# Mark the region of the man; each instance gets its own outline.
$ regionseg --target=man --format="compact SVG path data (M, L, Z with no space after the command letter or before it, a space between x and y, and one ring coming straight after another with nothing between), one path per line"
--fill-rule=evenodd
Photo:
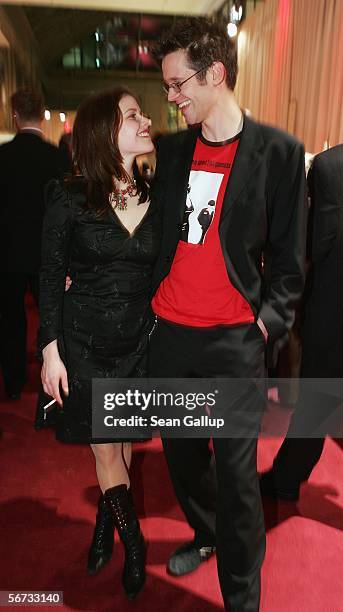
M343 378L343 239L343 145L339 145L316 156L308 176L309 191L311 199L311 211L309 229L309 257L312 264L306 285L302 336L303 344L302 351L301 378ZM283 500L296 501L299 497L301 483L307 481L313 469L319 460L324 446L326 420L331 418L331 429L342 415L338 410L343 398L316 391L304 385L301 391L287 435L274 461L272 470L261 476L261 492Z
M27 287L31 289L34 299L38 301L38 273L40 265L41 232L44 209L44 187L49 180L69 169L69 163L67 157L59 152L57 148L43 139L42 124L44 116L44 102L39 92L23 89L14 93L11 99L14 121L17 133L14 139L0 147L0 192L1 196L0 209L1 233L0 260L1 271L0 320L1 361L5 390L10 398L18 399L25 382L26 350L26 321L24 300Z
M243 116L233 94L237 73L236 49L225 31L208 20L189 19L178 22L156 47L155 52L162 64L164 82L169 101L177 105L191 129L159 140L155 194L162 210L164 239L155 271L153 306L158 321L151 336L150 373L152 377L194 377L255 378L264 377L265 341L275 342L291 327L294 316L294 304L301 294L303 283L306 206L304 197L305 183L303 147L291 136L274 128L260 125ZM176 494L189 523L195 532L194 540L177 550L168 562L168 570L176 576L193 570L216 549L220 583L225 605L233 612L255 611L259 609L260 589L260 572L265 550L264 523L256 469L256 445L262 410L261 401L254 394L240 398L240 410L250 414L252 435L239 438L213 438L215 464L208 439L163 439L165 453ZM196 194L203 199L202 209L214 200L212 219L202 243L197 239L185 241L185 216L189 194ZM262 274L262 256L271 258L271 282L265 286ZM195 211L198 206L191 197Z

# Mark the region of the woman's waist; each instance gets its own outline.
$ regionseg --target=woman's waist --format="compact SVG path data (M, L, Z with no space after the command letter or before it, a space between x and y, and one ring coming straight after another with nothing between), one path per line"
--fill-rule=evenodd
M134 320L143 316L150 306L150 294L148 290L146 292L127 295L116 295L114 291L112 294L96 294L79 293L75 292L69 295L64 301L63 312L63 316L69 321L71 317L89 320L96 326L98 321L109 321L120 322L123 318Z
M125 291L115 286L109 289L96 288L91 290L86 287L74 288L68 291L65 297L67 301L71 299L77 301L87 301L87 303L100 303L98 304L107 303L105 304L124 302L130 302L134 303L141 300L147 300L150 294L151 288L150 284L142 288L130 288Z
M84 310L83 312L71 311L64 312L63 321L64 336L66 337L68 343L76 341L94 348L106 347L106 351L115 351L121 347L131 348L140 341L140 338L147 336L151 329L153 322L152 313L148 304L146 307L132 312L127 309L108 310L99 312L92 312L89 310Z
M72 260L69 267L69 272L72 279L82 284L97 283L101 282L108 283L115 281L120 282L126 281L135 282L138 280L145 280L150 278L152 273L152 265L148 263L144 264L142 263L138 265L134 262L128 261L111 261L98 263L94 261L83 263Z
M100 300L120 301L135 300L149 295L151 288L151 276L144 276L133 278L129 277L125 278L120 277L116 278L106 279L101 278L97 279L77 276L73 277L71 272L71 277L72 283L70 288L66 293L66 297L72 297L76 299L85 299L89 301Z

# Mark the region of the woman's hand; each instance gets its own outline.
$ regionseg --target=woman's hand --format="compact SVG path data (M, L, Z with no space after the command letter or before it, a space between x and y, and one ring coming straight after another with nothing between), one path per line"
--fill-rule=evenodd
M58 352L57 340L54 340L43 349L43 365L41 373L41 379L45 393L51 396L62 406L63 402L60 393L60 382L64 393L67 396L69 392L68 385L67 372Z

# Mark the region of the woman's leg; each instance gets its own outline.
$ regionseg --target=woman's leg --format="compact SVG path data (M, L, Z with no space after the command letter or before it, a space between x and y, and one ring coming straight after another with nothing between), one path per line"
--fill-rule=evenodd
M125 560L122 581L127 596L131 599L135 597L143 587L145 579L145 562L146 552L144 538L140 529L140 525L134 507L130 489L129 468L131 461L131 443L111 443L109 444L91 444L96 462L96 469L99 485L103 493L103 499L111 515L112 519L125 548Z
M132 444L129 442L125 442L127 443L123 443L122 448L123 446L123 454L126 466L128 471L129 471L131 463L132 455Z
M95 457L96 465L96 471L99 485L103 493L108 489L121 484L125 484L129 489L130 483L128 470L131 462L131 443L110 443L106 444L90 444Z
M92 541L88 556L88 561L87 568L90 575L96 574L110 560L113 551L114 531L114 520L112 512L105 500L103 494L106 490L114 486L123 485L129 486L129 477L128 472L131 460L131 444L127 443L123 444L119 443L115 444L91 445L96 461L96 469L99 483L102 493L98 502L98 508L95 527Z

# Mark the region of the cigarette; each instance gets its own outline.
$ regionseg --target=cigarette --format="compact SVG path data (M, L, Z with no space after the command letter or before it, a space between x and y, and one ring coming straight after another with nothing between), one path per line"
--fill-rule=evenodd
M54 399L52 400L47 404L43 406L43 410L45 411L52 405L57 401Z
M56 401L55 399L54 399L49 402L49 403L44 406L43 405L44 416L43 420L46 421L47 415L47 414L49 407L53 405Z

